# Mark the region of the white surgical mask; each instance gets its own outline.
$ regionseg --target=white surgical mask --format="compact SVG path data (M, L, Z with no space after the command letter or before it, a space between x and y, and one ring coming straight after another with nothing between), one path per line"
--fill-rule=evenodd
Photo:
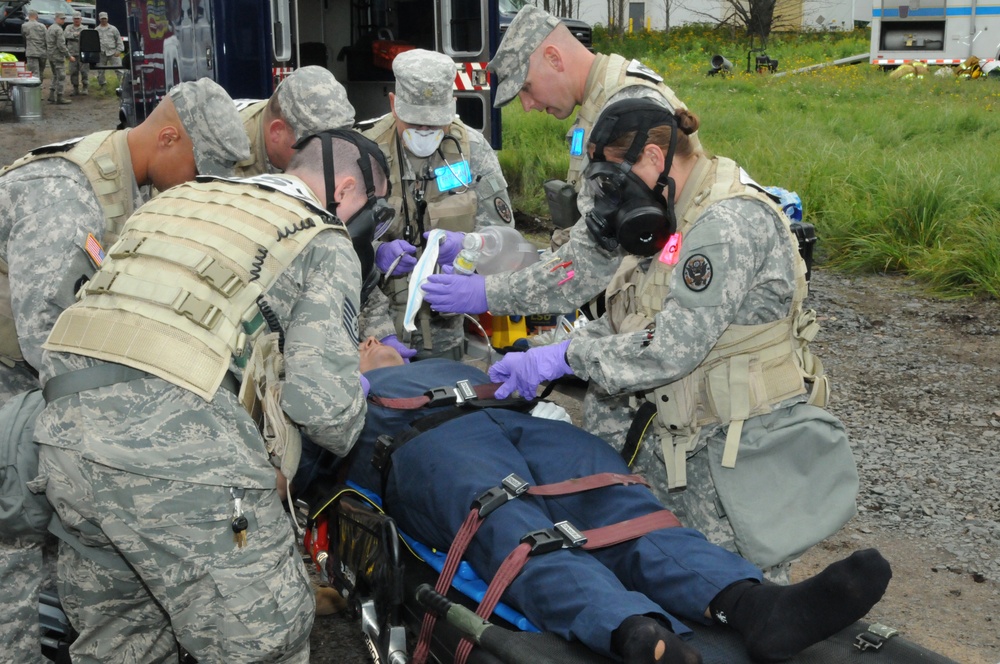
M409 151L418 157L424 158L432 155L442 142L444 134L443 129L421 129L407 128L402 135L402 139L404 144Z

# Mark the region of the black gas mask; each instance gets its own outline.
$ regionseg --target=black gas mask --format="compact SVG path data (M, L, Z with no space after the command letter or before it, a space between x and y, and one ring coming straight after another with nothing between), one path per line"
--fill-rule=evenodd
M594 153L584 173L585 185L594 197L594 207L586 216L587 227L599 245L611 252L619 247L628 253L641 256L651 256L663 248L677 226L673 203L676 183L668 175L673 160L678 134L677 121L671 110L649 99L628 99L610 105L600 117L591 134ZM650 130L662 126L672 127L669 149L655 187L651 190L632 170L647 143ZM621 163L608 162L603 151L609 143L630 132L637 132ZM663 194L667 189L666 202Z
M386 197L390 194L391 185L388 180L388 166L384 155L376 143L354 131L337 129L325 131L301 138L292 147L297 150L312 138L319 138L321 142L327 209L332 214L340 218L337 212L338 203L335 199L336 184L333 151L333 140L342 140L352 143L359 151L358 165L363 176L367 199L366 204L350 218L342 221L346 224L361 265L362 281L360 305L364 305L373 289L377 286L379 274L375 265L375 249L373 244L388 228L396 212L383 197L377 197L371 163L373 157L386 177Z

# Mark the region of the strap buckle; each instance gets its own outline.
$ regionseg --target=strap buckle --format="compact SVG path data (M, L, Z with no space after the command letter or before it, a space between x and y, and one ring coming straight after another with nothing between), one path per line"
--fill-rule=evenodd
M863 652L870 650L878 651L885 644L885 639L877 635L867 632L863 632L855 636L854 647Z
M480 518L484 518L507 502L519 496L528 490L530 485L513 472L502 481L500 486L493 487L484 492L474 500L471 509L478 511Z
M390 435L382 434L377 437L371 462L374 467L381 472L385 472L385 470L389 465L394 448L394 440Z
M476 393L469 380L459 380L454 387L448 386L433 388L426 391L425 394L429 400L425 407L437 407L451 405L460 405L478 398Z
M584 546L587 542L587 537L580 531L567 521L562 521L555 524L552 528L539 530L528 533L520 540L521 544L526 543L530 545L529 555L539 555L562 549L578 548Z

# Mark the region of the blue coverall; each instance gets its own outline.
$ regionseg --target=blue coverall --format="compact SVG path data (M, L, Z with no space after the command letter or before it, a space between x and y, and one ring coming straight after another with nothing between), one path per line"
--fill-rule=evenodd
M538 628L580 641L599 653L610 655L611 633L630 615L662 616L679 635L691 631L675 617L708 623L703 613L717 593L738 580L762 578L758 569L740 557L710 543L696 530L678 527L655 531L641 538L599 550L566 549L531 557L503 600L524 613ZM393 454L384 505L404 531L433 547L447 550L475 498L513 472L531 484L546 484L603 472L630 473L619 454L602 440L568 424L501 409L487 409L451 420L410 440ZM525 533L552 527L555 522L569 520L579 531L616 523L663 509L644 485L614 486L566 496L542 498L524 495L505 504L486 518L464 557L484 579L490 579ZM467 378L474 384L490 382L487 376L475 368L448 360L430 360L367 372L373 396L412 398L433 387L452 385ZM370 462L378 434L399 435L412 422L435 411L430 409L394 410L370 404L366 424L353 452L348 478L373 491L380 491L381 478Z

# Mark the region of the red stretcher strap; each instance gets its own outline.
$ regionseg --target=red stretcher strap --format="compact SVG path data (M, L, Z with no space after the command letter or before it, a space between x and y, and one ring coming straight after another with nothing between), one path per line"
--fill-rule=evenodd
M643 516L606 526L585 531L582 532L587 538L587 542L581 547L586 550L591 550L603 548L636 539L656 530L682 526L674 514L668 510L661 510Z
M520 572L530 555L531 545L523 542L517 546L507 557L498 569L475 613L484 619L488 619L499 602L502 595ZM454 664L465 664L473 646L472 642L467 639L463 638L456 650Z
M588 550L603 548L641 537L656 530L682 526L673 513L668 510L662 510L629 520L581 532L587 537L587 542L581 548ZM489 618L503 594L520 572L530 556L532 546L528 543L520 543L504 560L490 584L476 612L484 620ZM463 639L456 650L455 664L465 664L473 646L471 641Z
M456 535L455 539L450 547L434 590L445 596L469 544L483 521L478 514L478 510L471 510ZM429 654L431 636L436 622L436 616L430 612L425 612L418 640L412 660L412 664L424 664Z
M541 496L554 496L567 495L615 485L621 485L626 486L639 484L649 486L647 481L641 476L633 474L629 475L614 473L600 473L584 477L571 479L560 482L529 487L526 492L532 495Z

